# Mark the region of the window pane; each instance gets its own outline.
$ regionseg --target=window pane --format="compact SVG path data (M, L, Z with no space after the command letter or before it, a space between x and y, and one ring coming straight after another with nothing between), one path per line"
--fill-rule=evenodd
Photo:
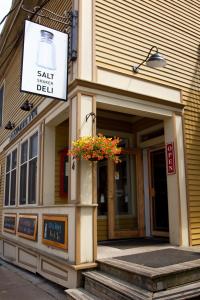
M28 195L28 202L29 204L33 204L36 203L36 191L37 173L37 157L29 162L29 174L28 181L29 183L28 188L29 186Z
M22 165L20 169L20 197L19 202L22 206L22 204L26 204L26 185L27 169L27 163L23 165Z
M13 151L12 154L12 169L16 168L17 160L17 149Z
M10 178L10 174L8 174L6 175L6 179L5 194L5 204L6 206L9 205L9 188Z
M2 126L2 121L3 107L3 101L4 87L1 87L0 92L0 126Z
M28 146L28 141L25 141L21 146L21 164L27 161Z
M137 210L137 199L136 170L136 155L121 154L120 156L121 164L116 164L115 169L115 200L114 198L115 204L115 231L130 230L137 230L138 223Z
M7 173L10 169L11 158L11 154L10 153L7 157L6 167L6 171Z
M10 205L15 205L16 188L16 170L13 170L11 173L11 188L10 201Z
M36 156L37 156L38 146L38 133L35 133L30 139L30 146L29 157L30 159Z

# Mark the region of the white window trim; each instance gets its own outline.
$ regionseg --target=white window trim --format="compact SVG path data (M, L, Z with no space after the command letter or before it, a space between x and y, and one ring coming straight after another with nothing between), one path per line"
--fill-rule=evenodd
M18 168L19 172L18 181L18 203L18 207L34 207L38 205L39 201L39 179L40 161L40 137L41 131L40 133L40 128L38 125L38 127L31 131L25 136L20 140L19 145L19 157ZM28 154L29 156L30 137L34 135L37 131L38 133L38 144L37 163L37 172L36 191L36 202L33 204L29 204L27 199L28 195L28 181L29 167L29 163L27 169L26 188L26 204L20 204L20 176L21 178L20 170L21 165L20 161L21 157L21 146L27 139L28 141ZM30 160L27 161L31 161L33 158Z
M8 208L27 207L34 207L38 205L39 201L39 178L40 172L39 174L40 166L40 146L41 148L40 142L40 138L41 132L40 125L38 125L38 126L31 130L13 145L5 154L5 170L4 175L5 173L4 180L4 193L3 208L10 209ZM37 164L37 168L36 197L36 203L32 204L25 204L21 205L19 204L20 186L20 163L21 149L21 145L25 140L30 139L30 137L36 133L37 131L38 133L38 153L37 157L38 159ZM5 199L6 179L6 164L7 156L12 153L16 148L17 150L17 159L16 178L16 200L15 205L5 205Z
M5 173L4 184L4 196L3 207L7 208L12 207L10 208L15 208L17 207L18 199L18 158L19 160L18 152L19 150L17 145L16 145L10 149L6 154L5 165L5 170L4 175ZM15 200L15 205L10 205L10 201L11 183L11 175L10 176L9 187L9 201L8 205L5 205L5 201L6 185L6 176L8 172L6 171L7 165L7 157L13 153L16 149L17 151L17 155L16 170L16 183ZM9 175L10 173L11 174L11 166L10 168ZM10 163L11 165L12 163L12 159Z

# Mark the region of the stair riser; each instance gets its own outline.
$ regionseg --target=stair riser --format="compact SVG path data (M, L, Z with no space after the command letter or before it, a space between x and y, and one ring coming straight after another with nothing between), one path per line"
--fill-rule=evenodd
M182 285L185 284L195 282L199 280L200 280L200 270L198 269L192 270L188 270L184 272L178 272L174 274L162 276L158 277L160 278L153 279L146 277L142 275L136 274L135 273L120 269L114 266L108 265L105 264L101 262L99 266L99 269L104 272L108 274L112 275L122 280L126 281L149 291L154 292L165 290L169 288L177 287Z
M156 283L149 278L145 277L144 276L132 273L125 270L122 270L114 266L103 264L105 263L100 263L99 265L99 269L104 272L108 274L112 275L120 279L128 282L149 291L157 291L157 287Z
M144 300L148 299L148 298L133 296L131 297L123 295L110 288L105 286L106 285L101 284L98 282L89 278L85 278L85 284L84 288L90 293L98 297L102 300L128 300L132 299L137 300Z

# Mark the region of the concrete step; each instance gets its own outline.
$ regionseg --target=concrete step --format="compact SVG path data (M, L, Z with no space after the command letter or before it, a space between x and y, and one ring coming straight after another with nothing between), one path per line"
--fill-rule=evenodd
M81 288L77 288L79 289L69 289L65 291L67 296L66 299L69 300L100 300L102 299L93 295L87 291Z
M185 284L189 284L195 282L200 281L200 260L192 261L160 268L153 268L128 262L115 259L107 259L103 260L98 260L99 266L98 266L100 271L125 281L141 288L148 291L153 292L157 292L162 291L180 286Z
M105 273L98 271L90 271L84 273L85 280L85 284L84 288L89 292L100 298L102 300L128 300L132 299L141 300L145 300L152 299L152 297L153 293L146 290L140 288L132 284L130 284L117 278Z

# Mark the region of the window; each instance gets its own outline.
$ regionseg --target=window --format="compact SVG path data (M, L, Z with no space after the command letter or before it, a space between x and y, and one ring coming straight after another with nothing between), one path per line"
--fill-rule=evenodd
M5 185L4 206L13 206L17 204L17 194L19 198L18 201L19 205L36 204L37 196L37 175L38 153L38 131L25 140L17 147L7 155L6 159L5 176ZM18 156L18 149L20 149L20 153Z
M3 112L3 104L4 90L4 86L1 86L0 89L0 126L2 126Z
M6 174L5 193L5 205L8 206L12 206L16 205L16 180L17 162L17 149L16 149L10 153L7 157L6 162Z
M30 204L34 204L36 203L37 189L37 174L38 152L38 132L36 132L36 133L26 140L21 144L20 167L20 175L19 196L19 204L21 205Z

